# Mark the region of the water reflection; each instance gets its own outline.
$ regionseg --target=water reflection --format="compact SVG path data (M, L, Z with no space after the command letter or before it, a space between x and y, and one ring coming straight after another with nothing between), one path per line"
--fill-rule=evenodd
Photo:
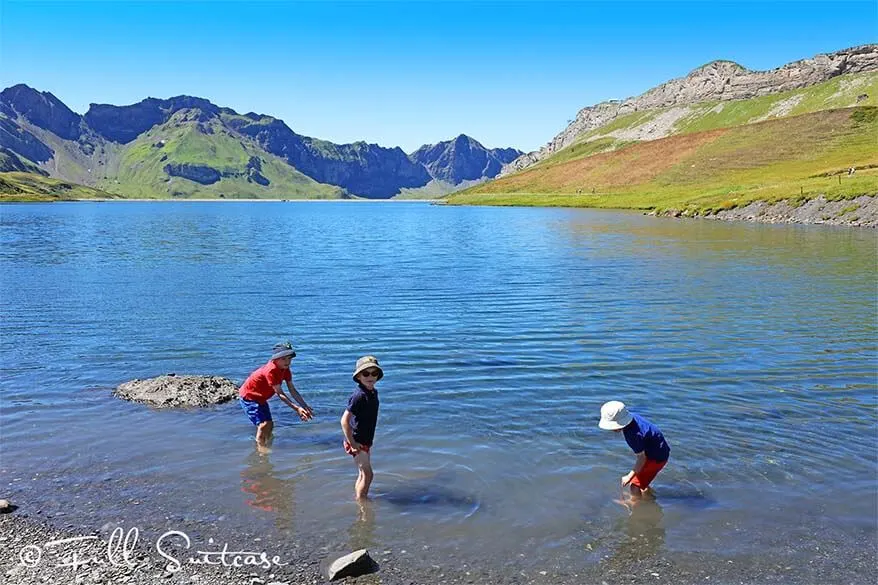
M280 530L291 530L293 526L293 520L295 509L294 499L295 495L294 487L295 481L291 479L282 479L277 477L270 453L261 453L254 449L246 459L245 464L241 472L241 489L245 496L245 501L247 505L258 510L275 514L275 525Z
M373 548L376 546L375 529L375 508L373 502L369 500L360 500L356 502L358 509L356 518L348 530L349 538L349 549L356 550L363 548Z
M661 506L656 499L644 497L627 500L625 506L628 511L628 517L622 519L619 532L624 535L618 546L614 556L632 560L639 560L655 556L661 552L665 545L665 528L663 524L664 513Z

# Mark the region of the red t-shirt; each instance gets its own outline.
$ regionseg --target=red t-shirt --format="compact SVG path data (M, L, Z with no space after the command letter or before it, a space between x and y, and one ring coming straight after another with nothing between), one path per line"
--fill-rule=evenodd
M250 375L239 390L239 396L246 400L261 402L265 402L272 397L275 393L273 386L281 384L285 380L291 382L291 370L288 368L280 368L274 361L270 361Z

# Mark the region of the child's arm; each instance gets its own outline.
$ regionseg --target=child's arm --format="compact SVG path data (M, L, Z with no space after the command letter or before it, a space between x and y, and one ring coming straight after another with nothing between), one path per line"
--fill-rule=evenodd
M294 404L290 398L283 392L281 384L276 384L273 388L281 401L282 401L295 411L303 421L311 418L312 414L310 410L310 407L307 409ZM299 394L289 382L287 382L289 389L290 387L291 392L300 404L304 404L304 402Z
M640 451L642 452L636 454L637 458L635 462L634 468L629 473L622 477L622 485L626 487L641 470L644 466L647 459L644 451Z
M341 425L345 439L350 445L352 453L356 454L362 446L354 440L350 423L351 412L346 409L341 418Z
M308 405L304 399L297 390L291 381L287 379L286 383L289 391L291 395L301 407L305 409L309 413L309 418L313 416L313 412L312 408Z

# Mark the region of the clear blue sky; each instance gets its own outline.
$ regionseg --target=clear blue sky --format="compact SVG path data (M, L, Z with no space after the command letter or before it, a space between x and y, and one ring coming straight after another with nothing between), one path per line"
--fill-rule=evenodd
M728 59L760 71L820 53L877 41L878 3L874 0L859 2L513 2L146 2L107 1L71 2L0 0L0 85L23 83L54 94L76 112L84 113L90 103L131 104L149 96L197 95L244 113L252 110L282 118L296 132L341 143L361 140L410 150L466 133L489 147L539 148L564 127L580 108L606 99L630 97L715 59Z

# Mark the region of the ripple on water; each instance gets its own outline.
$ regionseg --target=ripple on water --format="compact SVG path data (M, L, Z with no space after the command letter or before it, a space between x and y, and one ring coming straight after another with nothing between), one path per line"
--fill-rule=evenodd
M757 549L743 534L800 525L804 509L815 518L874 531L874 502L849 495L876 492L874 440L878 420L876 370L876 256L873 234L857 231L695 224L622 214L552 209L467 209L409 205L191 204L7 206L0 215L0 322L3 471L26 498L62 499L108 502L90 513L107 521L126 515L224 519L231 531L256 526L305 540L309 533L394 547L407 541L475 557L515 558L523 549L539 559L583 559L586 549L610 555L641 533L650 533L650 549L701 550L715 542ZM121 381L167 373L216 373L239 381L265 360L265 348L282 337L292 337L299 354L293 364L295 383L318 413L315 422L304 424L275 400L276 442L267 458L254 455L252 426L235 403L188 411L160 411L114 399L109 392ZM618 398L662 427L672 447L672 461L657 479L658 507L628 511L614 502L633 456L620 436L596 428L600 404ZM357 356L378 354L387 374L379 386L383 406L373 453L375 506L364 514L350 502L357 469L341 448L339 420L351 390L350 372Z

